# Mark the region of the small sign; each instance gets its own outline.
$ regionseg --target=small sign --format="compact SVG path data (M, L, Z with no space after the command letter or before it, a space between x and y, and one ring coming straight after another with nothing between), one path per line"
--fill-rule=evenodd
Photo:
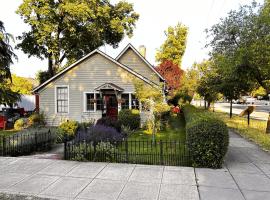
M255 110L255 106L249 106L238 115L240 116L244 116L250 114Z

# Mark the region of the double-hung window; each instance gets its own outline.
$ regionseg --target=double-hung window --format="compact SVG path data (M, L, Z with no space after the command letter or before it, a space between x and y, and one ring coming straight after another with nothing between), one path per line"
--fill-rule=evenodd
M96 95L96 110L102 110L104 105L103 104L103 100L100 94L98 93L94 94Z
M86 102L85 107L86 111L91 111L102 110L103 108L103 100L100 94L98 93L87 93L85 94Z
M131 105L132 109L138 109L139 111L139 102L135 95L133 93L131 96Z
M56 109L57 113L68 113L68 87L66 86L57 86L56 89Z
M86 111L94 111L94 106L95 102L94 93L87 93L86 96Z
M122 99L121 104L121 109L129 109L129 94L122 94L121 99Z

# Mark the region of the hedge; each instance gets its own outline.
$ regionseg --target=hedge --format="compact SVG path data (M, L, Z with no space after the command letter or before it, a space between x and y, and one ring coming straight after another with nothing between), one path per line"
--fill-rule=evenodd
M190 152L192 156L193 164L196 167L221 168L224 161L224 158L228 149L229 140L228 129L225 123L213 115L209 112L198 109L193 106L189 105L185 105L183 108L184 113L186 122L186 130L187 144Z
M135 130L139 128L140 126L140 116L139 111L134 109L133 110L125 109L124 109L119 112L119 114L118 119L121 125L128 127L132 130Z

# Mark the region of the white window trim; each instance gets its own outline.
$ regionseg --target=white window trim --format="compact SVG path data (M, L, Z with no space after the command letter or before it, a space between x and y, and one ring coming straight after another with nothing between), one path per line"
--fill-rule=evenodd
M89 92L83 92L83 112L88 113L93 113L97 112L97 103L94 103L94 110L87 110L87 99L86 95L89 94L94 94L94 99L96 99L96 94L99 92L91 91Z
M133 93L129 92L129 108L131 111L132 107L132 94Z
M70 102L69 97L69 85L55 85L55 114L69 114L69 100ZM61 88L59 87L67 87L68 93L68 109L67 113L57 112L57 88Z

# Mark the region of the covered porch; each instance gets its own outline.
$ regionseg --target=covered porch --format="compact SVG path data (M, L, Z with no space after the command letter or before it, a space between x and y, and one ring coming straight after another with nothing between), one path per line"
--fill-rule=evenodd
M86 92L84 93L85 103L85 112L97 112L101 113L101 117L106 117L106 116L114 118L117 118L118 114L121 109L140 109L140 104L133 93L128 91L126 91L122 88L112 83L105 83L94 89L94 92Z

